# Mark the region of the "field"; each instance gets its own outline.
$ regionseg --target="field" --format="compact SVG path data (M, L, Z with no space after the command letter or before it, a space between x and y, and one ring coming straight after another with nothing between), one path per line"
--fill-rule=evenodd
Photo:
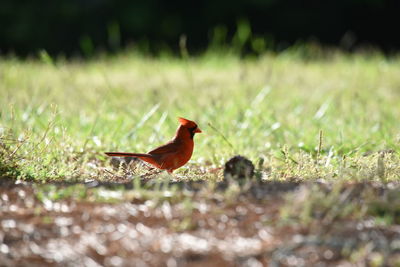
M277 266L343 265L400 266L400 107L400 57L389 57L373 51L351 54L310 47L294 47L280 53L267 53L259 57L240 57L229 52L215 51L191 57L184 53L182 58L169 56L151 57L129 52L112 56L100 56L88 61L54 59L43 52L38 59L21 60L10 57L0 59L0 242L0 263L6 266L46 266L58 265L117 266L125 265L146 266L260 266L264 265ZM145 152L167 141L173 136L178 124L177 117L185 117L196 121L203 132L195 136L195 149L191 161L172 175L157 172L137 161L127 164L116 164L104 155L104 151ZM254 177L223 177L225 162L235 155L242 155L253 162L256 171Z

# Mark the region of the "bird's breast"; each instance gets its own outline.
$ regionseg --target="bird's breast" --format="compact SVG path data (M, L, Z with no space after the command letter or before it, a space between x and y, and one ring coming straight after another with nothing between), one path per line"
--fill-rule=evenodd
M173 161L174 161L175 168L177 168L184 165L185 164L189 161L191 157L193 152L194 146L193 142L183 142L179 147L179 149L176 154Z

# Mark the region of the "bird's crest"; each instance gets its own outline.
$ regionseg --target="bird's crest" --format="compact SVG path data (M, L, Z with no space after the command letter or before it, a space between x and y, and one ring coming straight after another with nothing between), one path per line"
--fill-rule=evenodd
M180 124L188 128L198 127L196 126L198 125L194 122L190 120L180 117L179 116L179 120Z

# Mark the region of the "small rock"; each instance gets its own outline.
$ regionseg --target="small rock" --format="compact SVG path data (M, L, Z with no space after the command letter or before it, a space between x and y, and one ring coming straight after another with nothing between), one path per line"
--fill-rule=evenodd
M252 162L248 159L242 156L238 155L233 157L225 163L224 174L224 178L226 179L230 178L239 179L249 178L253 177L255 168Z

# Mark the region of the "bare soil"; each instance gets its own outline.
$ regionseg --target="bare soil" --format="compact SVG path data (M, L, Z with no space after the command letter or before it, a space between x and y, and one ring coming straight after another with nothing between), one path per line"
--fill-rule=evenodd
M156 203L151 200L134 199L110 203L70 197L56 201L38 198L40 186L29 183L17 183L13 180L2 179L0 190L0 266L185 266L308 266L320 264L324 266L348 265L352 263L367 265L377 262L385 265L398 264L400 259L400 225L380 226L367 219L363 220L341 219L325 222L323 218L314 221L308 225L299 222L283 223L280 217L282 205L287 205L287 194L302 194L303 189L317 185L323 190L330 191L329 186L322 183L282 182L269 182L255 183L232 199L227 196L223 185L210 196L199 190L191 190L192 185L180 188L191 192L191 197L181 202L167 201ZM372 188L384 193L386 189L372 184L365 185L348 184L356 189L354 197L365 188ZM104 188L112 193L116 185L106 184L89 185ZM58 184L57 187L64 188L72 185ZM399 190L399 186L395 185L391 190ZM199 183L200 188L207 183Z

